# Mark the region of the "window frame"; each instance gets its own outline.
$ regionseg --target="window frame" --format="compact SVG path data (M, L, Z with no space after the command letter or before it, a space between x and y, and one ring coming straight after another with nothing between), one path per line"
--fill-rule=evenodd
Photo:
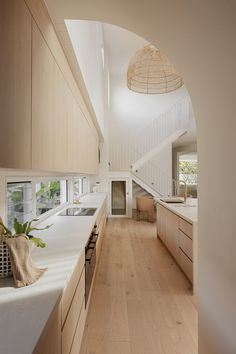
M64 208L64 206L69 204L68 181L70 177L64 176L39 176L35 177L7 177L6 179L5 190L6 196L5 201L6 219L6 223L8 223L8 214L7 210L8 210L7 188L8 183L19 183L30 182L32 187L32 219L35 218L39 219L35 223L35 225L46 219L50 216L56 213L62 209ZM66 194L66 201L58 206L40 215L36 215L36 206L37 202L36 197L36 183L38 183L48 181L54 181L52 180L57 180L61 181L62 180L66 182L66 188L65 186Z
M32 219L37 217L38 221L34 223L36 225L51 216L55 214L65 207L66 205L73 204L74 200L74 193L73 180L76 178L82 178L80 179L87 178L87 191L79 195L79 199L90 192L90 181L88 175L61 175L57 176L53 175L49 176L25 176L5 176L5 191L4 189L5 196L5 219L8 224L8 212L7 185L9 183L19 183L30 182L32 187ZM52 181L54 180L63 180L66 182L64 191L65 195L65 202L54 208L40 215L36 215L36 183L48 181Z
M179 165L180 157L183 155L187 155L196 154L197 158L197 165L198 163L198 155L197 151L179 151L181 152L177 152L177 180L181 179L180 178L180 170ZM187 182L187 185L191 185L198 186L198 183L194 184L188 184Z
M90 181L88 177L89 176L83 175L79 175L81 176L73 176L71 180L71 184L72 184L71 188L72 192L71 197L71 203L73 203L75 199L74 198L74 180L77 179L81 179L81 184L82 192L83 193L79 194L79 199L90 192ZM83 190L83 179L87 179L86 180L87 189L85 193Z

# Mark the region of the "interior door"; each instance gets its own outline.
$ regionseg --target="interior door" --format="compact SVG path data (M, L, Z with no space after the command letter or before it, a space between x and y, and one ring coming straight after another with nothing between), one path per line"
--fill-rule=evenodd
M128 199L127 180L125 179L114 179L110 181L110 194L111 198L110 209L110 214L113 216L128 216Z

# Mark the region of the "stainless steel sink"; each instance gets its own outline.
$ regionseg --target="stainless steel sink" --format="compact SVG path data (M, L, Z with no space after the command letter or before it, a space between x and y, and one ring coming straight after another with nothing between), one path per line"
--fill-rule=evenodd
M93 216L97 209L95 208L81 208L76 207L72 208L68 208L64 210L60 213L57 215L62 216Z

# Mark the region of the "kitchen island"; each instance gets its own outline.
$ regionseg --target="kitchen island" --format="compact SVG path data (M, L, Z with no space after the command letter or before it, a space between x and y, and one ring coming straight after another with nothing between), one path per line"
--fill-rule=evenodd
M60 353L68 354L68 352L77 353L80 345L77 339L81 340L88 306L85 308L84 296L85 290L85 246L96 222L98 235L97 250L98 257L105 226L107 214L106 207L106 195L101 193L87 195L81 198L81 204L66 205L55 214L39 224L43 227L48 224L53 224L50 228L40 233L40 237L48 244L45 249L34 248L32 255L33 260L38 267L48 269L41 279L29 286L22 288L15 288L12 278L0 279L0 309L1 313L0 320L0 354ZM60 212L69 206L84 208L97 208L94 216L58 216Z
M197 203L197 199L188 198L186 203L168 203L164 202L160 199L156 199L157 207L157 235L162 241L185 274L193 285L194 294L197 294L197 238L198 240L197 231L197 211L198 207Z

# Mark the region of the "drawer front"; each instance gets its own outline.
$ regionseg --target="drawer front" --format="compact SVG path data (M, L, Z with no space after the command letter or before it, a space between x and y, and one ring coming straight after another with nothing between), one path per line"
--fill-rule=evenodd
M96 224L99 225L103 217L106 216L107 212L106 211L106 201L105 199L104 203L101 208L98 215L96 220Z
M192 260L193 260L193 243L192 239L191 239L179 229L179 245L180 247L188 257Z
M83 251L73 273L71 278L64 292L63 293L61 302L62 304L62 327L64 324L65 320L74 295L80 278L84 267L85 261L85 255Z
M99 230L99 236L97 241L96 248L98 259L99 261L100 251L101 253L101 248L105 232L106 222L106 220L107 219L103 218L103 223L100 223Z
M86 315L85 304L84 301L81 310L79 321L77 326L75 335L70 354L77 354L79 353L82 341L83 334L86 320Z
M187 235L192 239L193 237L193 227L191 223L189 223L181 218L180 217L179 228L180 230Z
M191 282L193 282L193 264L191 260L185 255L181 249L180 250L180 265L182 269Z
M85 297L85 269L84 269L82 274L78 285L67 316L64 326L62 330L62 354L66 354L70 353L75 333L80 316L80 314L84 301Z
M33 352L33 354L40 354L44 353L49 354L61 353L61 309L60 304L57 304L52 313L48 321L38 342L36 347Z

